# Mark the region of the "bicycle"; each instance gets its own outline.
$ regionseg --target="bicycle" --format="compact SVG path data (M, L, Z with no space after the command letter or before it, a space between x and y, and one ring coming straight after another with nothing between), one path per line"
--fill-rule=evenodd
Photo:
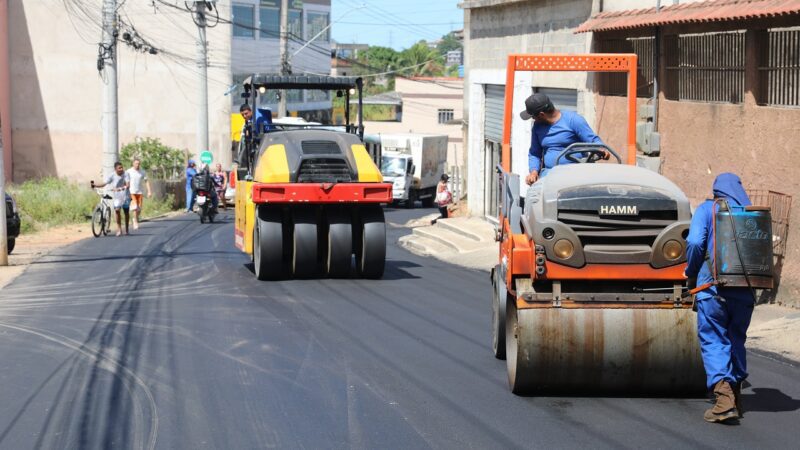
M92 216L92 232L95 237L100 237L100 235L108 235L111 226L112 202L112 196L100 188L95 188L96 193L100 196L100 200L96 207L94 208Z

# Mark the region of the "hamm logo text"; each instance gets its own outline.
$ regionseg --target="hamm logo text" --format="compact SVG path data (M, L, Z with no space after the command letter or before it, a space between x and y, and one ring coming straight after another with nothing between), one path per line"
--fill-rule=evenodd
M604 205L599 208L599 215L638 215L638 210L637 206L625 205Z

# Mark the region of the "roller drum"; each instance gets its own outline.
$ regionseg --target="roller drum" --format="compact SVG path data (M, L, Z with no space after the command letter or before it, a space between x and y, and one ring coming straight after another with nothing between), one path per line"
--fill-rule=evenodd
M705 390L705 376L702 364L697 334L696 314L689 309L582 309L550 308L517 310L515 299L510 299L507 307L506 334L506 348L509 383L513 393L522 394L557 392L573 393L582 392L669 394L702 394Z

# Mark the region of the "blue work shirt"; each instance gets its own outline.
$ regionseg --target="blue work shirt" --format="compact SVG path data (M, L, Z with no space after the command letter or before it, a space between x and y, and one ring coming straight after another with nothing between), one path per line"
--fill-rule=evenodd
M709 265L713 268L714 260L714 235L713 224L716 207L713 200L707 200L694 211L687 239L687 262L686 275L691 278L697 276L697 286L713 282L713 275ZM722 173L715 179L713 187L714 197L726 199L730 205L747 206L751 204L738 176L731 173ZM716 286L712 286L698 293L698 297L710 297L718 294ZM747 291L747 288L726 288L726 290L740 290ZM706 264L706 254L710 255L709 260Z
M543 176L547 170L556 166L558 155L568 146L575 143L603 143L601 139L596 135L583 117L573 111L561 111L561 117L555 124L551 124L534 122L532 129L531 146L529 150L529 171L537 171ZM558 164L573 163L563 157ZM544 165L540 164L544 154Z
M197 174L196 168L190 167L186 169L186 188L188 189L192 189L192 181L193 177Z

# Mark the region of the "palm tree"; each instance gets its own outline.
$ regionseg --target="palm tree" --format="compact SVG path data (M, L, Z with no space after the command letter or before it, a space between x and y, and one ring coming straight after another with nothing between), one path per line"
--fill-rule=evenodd
M405 68L401 73L407 76L438 76L442 75L444 68L444 59L436 49L430 49L425 41L420 41L409 48L400 52L398 60L399 66Z

